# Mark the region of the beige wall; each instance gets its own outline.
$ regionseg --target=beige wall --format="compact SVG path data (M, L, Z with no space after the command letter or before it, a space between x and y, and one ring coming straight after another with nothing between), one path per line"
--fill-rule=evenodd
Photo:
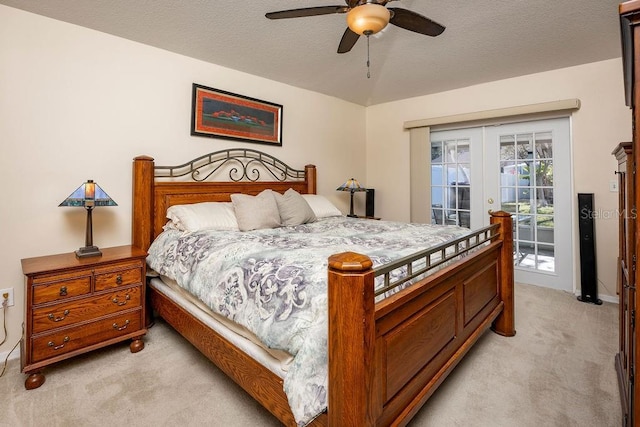
M617 219L614 214L617 207L617 193L609 192L609 181L615 179L616 160L610 154L618 142L631 139L631 111L625 106L621 60L616 59L494 82L442 93L373 106L367 109L367 184L376 189L377 209L376 214L386 219L408 221L409 217L409 132L403 130L404 121L408 121L573 98L581 99L581 109L572 115L572 130L574 181L573 195L579 192L594 192L596 213L602 213L596 220L597 262L600 295L615 301L616 277ZM579 289L579 275L577 270L574 275Z
M24 299L20 258L72 251L84 245L86 213L82 209L58 208L58 204L86 179L95 179L117 203L118 207L96 209L94 213L94 243L102 248L130 243L131 163L134 156L144 154L153 156L159 164L181 163L204 153L235 146L255 148L276 156L296 168L312 162L318 166L319 193L327 196L346 213L348 209L348 194L335 192L335 188L351 175L365 176L365 162L357 161L365 149L365 107L235 71L76 26L0 5L0 163L1 201L0 288L15 288L15 305L7 310L8 340L0 349L0 354L7 353L20 338ZM190 136L191 86L194 82L283 105L283 147L277 147Z

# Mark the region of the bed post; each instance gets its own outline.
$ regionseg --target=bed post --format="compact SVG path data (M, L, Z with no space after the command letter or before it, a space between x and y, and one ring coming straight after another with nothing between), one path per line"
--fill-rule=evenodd
M515 326L514 305L514 272L513 249L513 226L511 214L503 211L490 212L490 222L500 224L500 237L502 241L499 263L499 291L501 300L505 303L502 313L496 319L493 324L492 329L497 333L501 335L510 337L516 334Z
M363 427L375 425L376 417L374 392L375 370L375 324L374 277L370 257L352 252L346 252L329 256L328 288L329 306L328 358L329 362L328 419L329 426L354 426Z
M316 166L310 164L305 166L305 177L307 184L307 194L316 194L317 190L316 184L317 182L317 173Z
M132 207L133 211L132 216L132 244L135 246L147 251L152 241L153 225L153 212L154 158L147 156L139 156L134 158L133 169L133 200Z

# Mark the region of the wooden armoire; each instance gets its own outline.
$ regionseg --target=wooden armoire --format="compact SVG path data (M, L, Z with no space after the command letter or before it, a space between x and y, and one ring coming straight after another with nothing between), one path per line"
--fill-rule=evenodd
M619 191L619 246L618 269L617 292L619 296L619 350L615 358L615 364L618 377L623 417L623 425L634 425L631 420L636 419L640 423L640 418L635 417L631 409L635 407L634 379L635 351L636 346L635 329L636 296L634 283L635 269L634 219L627 210L627 206L633 206L635 196L633 179L635 178L635 164L631 142L619 143L613 153L618 161Z
M624 80L626 104L632 109L632 141L628 143L620 143L613 152L618 161L620 232L618 266L618 286L620 318L620 328L619 351L615 357L615 363L620 390L623 426L640 426L640 389L636 385L636 373L640 359L640 353L638 336L640 328L636 328L637 307L639 306L638 293L636 289L636 254L640 253L640 228L637 218L637 208L640 204L640 179L640 175L636 171L636 165L640 164L640 96L640 56L640 0L631 0L619 5L623 59Z

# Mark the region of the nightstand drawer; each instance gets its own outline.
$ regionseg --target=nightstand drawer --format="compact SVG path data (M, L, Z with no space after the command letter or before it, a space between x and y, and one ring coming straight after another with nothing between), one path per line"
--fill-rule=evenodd
M58 356L66 353L137 331L141 330L141 310L137 310L111 317L98 321L59 331L54 333L32 338L32 361L35 362Z
M49 283L34 286L33 291L33 304L36 305L48 302L60 300L76 296L87 294L91 293L91 278L88 274L87 276L76 277L63 280L53 281Z
M46 307L38 308L33 310L33 319L32 328L34 334L60 327L71 325L78 322L94 319L98 317L141 306L141 287L137 286L120 290L106 294L82 299L71 302L53 305Z
M96 270L95 279L95 291L99 291L111 288L135 284L142 283L142 269L140 265L137 265L132 268L115 271L112 271L104 273L100 273Z

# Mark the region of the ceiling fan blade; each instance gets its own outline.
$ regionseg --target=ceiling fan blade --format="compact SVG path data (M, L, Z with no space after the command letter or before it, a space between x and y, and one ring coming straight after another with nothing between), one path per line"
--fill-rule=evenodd
M340 42L337 52L340 54L349 52L358 40L360 35L352 31L351 29L347 28L344 33Z
M279 11L266 13L265 16L270 19L280 19L304 17L340 13L345 13L349 10L347 6L321 6L319 7L313 7L296 9Z
M445 27L430 19L410 10L399 8L387 8L392 12L392 16L389 22L392 24L410 31L434 37L440 35L445 29Z
M346 0L346 2L349 8L353 8L357 6L359 2L359 0Z

